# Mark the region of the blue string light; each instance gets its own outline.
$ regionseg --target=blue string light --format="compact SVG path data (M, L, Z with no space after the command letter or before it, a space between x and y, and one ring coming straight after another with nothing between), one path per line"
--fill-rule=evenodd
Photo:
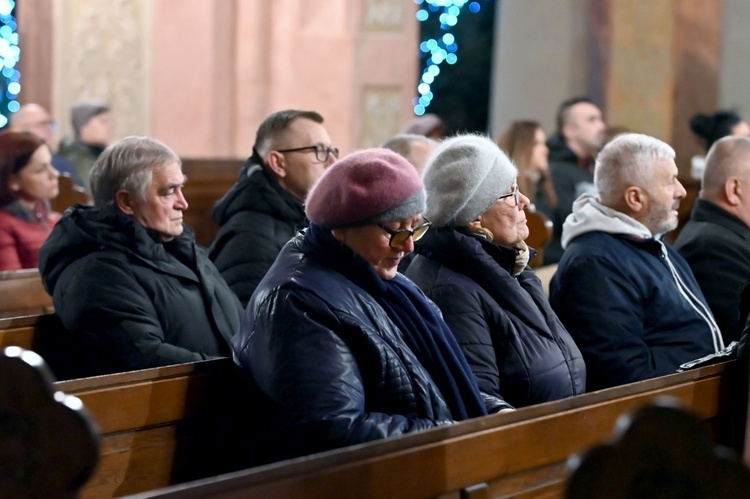
M423 115L434 97L431 91L431 85L441 72L439 67L443 62L453 66L458 60L458 45L454 35L449 31L458 24L459 17L464 7L468 7L470 13L479 13L481 9L479 1L459 0L413 0L416 4L422 7L415 14L418 21L425 22L432 16L437 14L440 25L440 29L446 32L441 38L424 40L420 45L420 57L426 60L417 90L420 96L414 98L413 102L415 115L419 116Z
M14 16L15 0L0 0L0 69L0 124L0 128L7 124L9 116L20 108L17 97L21 90L21 86L19 82L20 74L16 68L20 55L18 44L19 39L17 31L17 24Z

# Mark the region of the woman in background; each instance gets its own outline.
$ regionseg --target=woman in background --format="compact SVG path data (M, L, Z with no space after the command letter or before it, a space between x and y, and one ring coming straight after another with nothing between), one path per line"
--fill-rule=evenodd
M59 172L51 165L51 152L43 139L29 132L5 132L0 135L0 270L12 270L37 267L39 250L57 221L61 218L61 214L50 210L49 200L57 196Z
M706 153L716 141L726 136L750 136L750 125L733 111L719 111L712 114L698 114L692 117L690 124L691 130L702 142ZM701 181L703 172L705 168L705 154L703 155L696 155L691 158L691 177Z
M557 198L548 167L548 160L549 150L546 144L546 136L541 126L537 121L512 121L501 133L496 141L500 147L514 162L518 168L518 187L520 192L524 193L536 208L549 216L552 210L557 204Z

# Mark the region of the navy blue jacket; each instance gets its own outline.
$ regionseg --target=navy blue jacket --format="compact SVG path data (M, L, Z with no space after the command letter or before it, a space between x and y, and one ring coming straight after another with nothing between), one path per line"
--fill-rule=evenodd
M272 445L284 458L428 429L452 420L449 408L429 375L406 344L400 331L375 299L343 274L303 251L304 234L299 234L284 247L273 265L254 293L239 331L232 339L233 355L260 394L259 403L263 404L264 426L275 441ZM353 258L350 252L340 258ZM405 279L400 274L393 279Z
M516 255L516 250L492 244L480 237L452 229L433 229L417 243L417 254L406 273L441 309L445 320L451 328L479 382L481 391L504 399L516 407L555 400L585 392L586 369L580 351L551 308L536 274L529 266L516 278L511 275Z
M551 304L583 353L588 372L587 385L589 391L674 373L680 364L715 352L723 347L718 329L712 331L710 324L713 320L703 295L687 263L673 248L652 238L640 238L622 234L593 231L575 237L569 244L551 282Z

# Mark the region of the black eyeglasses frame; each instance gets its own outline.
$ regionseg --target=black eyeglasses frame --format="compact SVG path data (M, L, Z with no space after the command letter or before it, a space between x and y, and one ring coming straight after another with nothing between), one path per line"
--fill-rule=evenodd
M331 146L325 146L321 144L317 144L315 145L295 148L275 150L276 152L283 153L312 151L315 153L316 160L322 163L327 161L332 154L337 160L340 152L338 148ZM323 160L320 155L324 153Z
M397 248L403 245L411 236L414 242L422 238L432 224L429 220L423 218L424 223L413 229L392 229L380 223L376 224L390 235L389 246L393 248ZM402 238L400 241L396 239Z

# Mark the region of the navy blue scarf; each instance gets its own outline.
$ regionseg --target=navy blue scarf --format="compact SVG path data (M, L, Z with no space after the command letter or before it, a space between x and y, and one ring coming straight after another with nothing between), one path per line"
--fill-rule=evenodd
M311 254L345 276L367 292L382 306L391 320L402 333L406 343L432 378L449 406L453 419L460 420L487 414L476 380L460 348L448 326L417 286L400 274L389 280L381 279L372 266L331 235L330 230L312 223L306 232L302 250L307 254Z

